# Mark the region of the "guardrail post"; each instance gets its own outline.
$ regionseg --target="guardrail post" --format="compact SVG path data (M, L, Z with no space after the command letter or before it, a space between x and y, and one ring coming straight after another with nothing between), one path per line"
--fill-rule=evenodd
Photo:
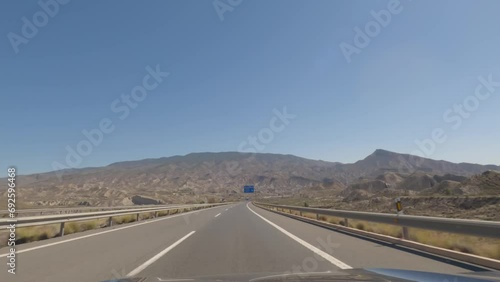
M157 210L154 214L154 217L157 218L158 216L158 212Z
M316 220L319 220L319 214L317 212L316 216Z
M60 231L59 233L60 237L64 236L64 234L65 222L61 222L60 227Z
M299 211L300 216L303 216L302 211Z
M344 221L345 225L343 226L349 227L349 225L348 218L344 218Z
M405 239L409 239L408 230L408 228L406 227L402 227L402 238Z
M107 226L110 227L112 226L112 217L109 217L108 220Z
M138 216L141 214L137 213L136 216L136 221L139 221L140 217Z

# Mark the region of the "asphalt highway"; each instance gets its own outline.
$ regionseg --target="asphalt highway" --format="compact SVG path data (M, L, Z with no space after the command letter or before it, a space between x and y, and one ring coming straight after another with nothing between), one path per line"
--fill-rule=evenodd
M128 277L159 277L163 279L256 273L277 274L300 272L321 272L339 269L362 268L389 268L419 270L446 273L465 273L479 268L405 248L341 233L296 220L261 209L249 203L234 204L149 220L79 233L42 241L19 245L17 249L17 267L15 276L8 273L6 262L7 247L0 249L0 281L42 281L51 282L86 281L93 282Z

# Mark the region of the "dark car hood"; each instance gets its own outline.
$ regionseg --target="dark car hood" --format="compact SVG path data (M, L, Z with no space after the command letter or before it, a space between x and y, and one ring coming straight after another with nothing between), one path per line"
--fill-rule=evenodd
M105 281L103 282L158 282L165 281L172 282L205 281L241 281L264 282L291 281L364 281L383 282L381 281L402 282L416 281L441 282L445 281L452 282L478 282L491 281L500 282L500 272L474 272L459 274L445 274L428 272L394 269L360 269L338 270L326 272L310 273L278 274L274 274L270 273L266 274L249 274L227 275L184 278L141 277L135 278L128 278Z

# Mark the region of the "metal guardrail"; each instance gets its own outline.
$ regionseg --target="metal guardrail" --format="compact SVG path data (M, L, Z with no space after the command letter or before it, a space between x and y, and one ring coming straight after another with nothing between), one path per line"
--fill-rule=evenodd
M0 219L0 230L5 229L9 229L12 224L15 224L16 228L54 224L60 224L60 236L64 236L64 227L66 222L79 221L96 220L94 219L108 218L107 227L112 226L112 218L117 216L136 215L136 221L139 221L140 217L139 215L143 213L154 213L154 218L158 217L158 213L161 212L173 210L192 209L198 209L230 204L231 203L219 203L215 204L199 204L189 205L171 206L153 207L143 208L145 207L131 209L108 211L88 212L68 214L45 215L41 216L18 217L11 219Z
M295 211L301 213L311 213L316 214L317 221L321 215L339 217L344 219L344 224L348 227L348 219L358 220L381 223L399 226L403 227L403 238L407 240L408 234L407 227L438 231L462 234L484 237L500 238L500 222L490 221L445 218L421 216L413 216L409 215L376 213L326 209L313 208L283 205L277 205L262 203L254 203L255 205L265 207L279 211Z
M120 210L137 208L154 207L175 207L180 205L168 205L162 204L164 205L148 205L132 206L134 205L125 206L97 207L84 206L74 207L68 207L64 208L60 207L51 208L29 209L20 209L15 212L16 216L33 214L34 215L38 214L40 215L47 214L45 215L52 214L62 214L79 213L87 211L95 211L116 210ZM6 217L10 212L7 210L0 210L0 217Z

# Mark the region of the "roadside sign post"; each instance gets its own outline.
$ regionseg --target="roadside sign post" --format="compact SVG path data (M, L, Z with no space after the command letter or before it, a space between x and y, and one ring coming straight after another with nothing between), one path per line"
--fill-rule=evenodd
M402 215L404 214L402 205L401 200L399 197L395 199L396 206L397 212L398 215ZM402 238L404 239L408 239L409 237L408 232L408 228L404 226L403 228L402 226Z
M248 185L244 186L244 192L245 194L250 193L254 193L254 186L252 185Z
M245 194L254 194L255 190L253 185L245 185L243 188L244 195ZM247 196L246 198L247 202L249 199Z
M401 200L400 198L396 198L395 202L396 204L397 213L400 214L402 213L402 205Z

